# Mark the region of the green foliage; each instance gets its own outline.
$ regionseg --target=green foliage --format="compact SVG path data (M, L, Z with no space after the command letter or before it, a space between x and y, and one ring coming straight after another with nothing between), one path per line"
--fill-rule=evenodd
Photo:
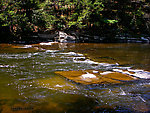
M143 17L144 13L142 4L135 3L131 3L131 1L129 0L122 0L124 1L117 0L111 1L113 2L102 0L2 0L0 3L0 25L3 26L9 26L10 30L14 35L19 37L23 35L32 33L41 30L41 31L48 30L56 29L57 30L72 29L76 30L77 29L84 30L85 28L95 30L102 33L121 32L132 31L132 27L133 28L137 30L140 29L144 26L143 23L144 22Z
M49 28L55 27L57 29L68 29L73 27L81 29L87 26L87 22L88 22L92 13L98 14L103 10L102 1L98 0L95 0L95 1L93 4L91 0L80 0L82 1L77 0L73 0L57 1L53 2L50 0L46 0L41 6L43 10L43 14L46 22L47 24L45 25Z
M103 21L106 23L108 23L113 24L118 22L118 20L113 20L107 19Z
M34 26L36 26L36 22L38 22L39 17L38 19L34 19L36 18L38 14L33 14L34 10L37 10L38 8L38 4L37 6L38 2L35 0L24 0L26 1L22 0L21 1L17 0L13 1L9 0L11 1L4 1L1 3L2 9L1 7L2 12L0 14L0 19L3 21L2 26L10 26L11 29L10 29L13 34L18 37L20 37L22 35L29 34L34 31Z

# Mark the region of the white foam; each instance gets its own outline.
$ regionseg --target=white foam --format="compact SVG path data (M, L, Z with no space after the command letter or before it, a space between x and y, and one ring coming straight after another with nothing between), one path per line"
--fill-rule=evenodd
M134 76L139 78L148 79L150 78L150 72L146 72L145 71L141 72L138 72L134 74L131 74Z
M144 70L134 69L128 69L128 71L135 72L140 72Z
M128 71L124 71L120 69L113 69L113 71L118 72L123 74L126 74L131 76L138 77L138 78L142 78L142 79L149 79L150 78L150 72L148 72L143 70L138 70L136 69L136 70L135 69L128 69ZM130 72L134 72L134 74L130 73ZM128 71L129 71L129 72Z
M125 91L120 88L121 92L120 91L120 95L126 95Z
M38 43L41 45L51 45L55 42L40 42L42 43Z
M87 72L87 74L84 74L80 76L84 79L89 78L95 78L97 77L93 74L91 74Z
M73 60L83 59L87 59L84 57L73 57Z
M106 75L112 73L113 73L115 72L107 71L99 74L104 75Z
M127 71L124 71L120 69L113 69L113 71L118 72L124 74L131 75L131 73Z
M32 48L32 45L25 45L24 48Z
M137 96L144 102L146 102L146 100L144 100L141 96Z
M142 70L132 69L128 69L128 71L133 72L134 72L134 74L130 74L130 75L140 78L145 79L149 79L150 77L150 72L149 72Z
M83 61L78 61L73 59L73 62L78 63L82 63L95 64L100 64L97 62L95 62L91 60L87 59Z
M48 53L52 53L60 51L58 50L47 50L44 52Z
M130 69L132 67L116 67L114 68L121 69Z
M106 66L107 67L116 65L118 64L114 64L104 63L99 63L99 65Z
M122 73L123 71L124 70L118 69L113 69L113 71Z
M131 73L127 71L124 71L122 72L123 74L132 75Z
M39 55L39 53L35 53L32 55Z
M93 70L93 73L99 73L99 71Z
M58 84L56 85L54 86L56 87L63 87L63 86Z
M97 64L97 65L105 66L105 67L110 67L110 66L118 65L119 64L99 63L99 62L96 62L89 59L85 59L85 57L74 57L73 60L74 63L88 63L88 64ZM85 60L82 61L82 60L80 60L80 59L85 59ZM79 59L79 60L78 60Z
M12 68L17 67L13 65L14 66L6 65L0 65L0 68L9 68L7 67Z
M30 45L25 45L21 47L21 46L18 48L32 48L34 46Z
M73 52L69 52L67 53L63 53L61 54L73 55L77 55L77 53Z
M6 67L6 68L10 66L8 65L0 65L0 67Z
M83 56L83 54L81 54L73 52L69 52L67 53L59 53L62 54L66 55L79 56Z

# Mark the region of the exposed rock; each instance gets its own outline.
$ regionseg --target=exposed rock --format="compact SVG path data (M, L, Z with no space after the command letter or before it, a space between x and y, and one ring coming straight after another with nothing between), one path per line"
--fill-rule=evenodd
M44 41L49 41L47 40L51 41L49 40L54 41L54 37L58 36L56 35L58 34L45 34L47 33L43 34L45 33L41 34L39 32L38 37Z
M57 40L62 43L69 43L67 42L75 43L76 39L76 37L74 36L68 35L67 33L60 31L58 33L58 37L55 37L56 42Z
M111 73L99 71L96 73L95 74L95 70L88 70L84 71L80 70L81 71L59 71L55 72L55 73L60 75L64 77L77 83L86 84L84 85L93 84L110 84L123 83L123 81L126 81L132 80L136 79L128 75L116 72L113 72Z
M84 79L89 78L95 78L97 77L93 74L91 74L87 72L87 74L80 75L82 76L80 77Z
M149 39L144 37L141 37L141 40L146 43L150 43Z

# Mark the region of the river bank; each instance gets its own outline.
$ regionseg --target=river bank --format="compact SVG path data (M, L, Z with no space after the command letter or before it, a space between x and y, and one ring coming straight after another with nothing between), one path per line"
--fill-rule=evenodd
M111 36L107 34L99 35L91 35L87 33L82 33L70 31L71 32L58 31L54 32L54 31L50 33L35 33L31 35L29 35L23 36L19 38L15 37L11 37L11 34L9 40L5 40L4 36L1 37L0 43L4 43L19 44L35 44L43 42L52 42L69 43L150 43L150 36L148 35L135 35L133 36L129 34L119 34L111 37Z

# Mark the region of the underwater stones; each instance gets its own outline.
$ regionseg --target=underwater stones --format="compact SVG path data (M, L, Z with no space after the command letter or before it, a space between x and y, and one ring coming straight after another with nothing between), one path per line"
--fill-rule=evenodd
M85 85L94 84L112 84L123 83L125 81L134 80L134 78L128 75L117 72L106 72L98 71L98 72L94 70L88 70L84 71L80 70L78 71L59 71L55 72L55 73L60 75L64 77L77 83L80 83ZM98 73L95 73L96 72Z
M67 81L62 78L63 77L58 76L53 77L48 79L39 79L34 83L38 84L38 86L49 89L54 90L64 91L69 90L77 89L77 87L75 86L76 85L70 82L65 82Z
M38 50L34 47L31 46L33 45L20 45L6 44L0 44L0 53L24 53L31 52L35 52Z
M20 102L21 103L13 104L12 105L12 106L5 104L0 107L0 112L3 113L30 113L34 110L35 110L33 106L29 104L25 104Z

